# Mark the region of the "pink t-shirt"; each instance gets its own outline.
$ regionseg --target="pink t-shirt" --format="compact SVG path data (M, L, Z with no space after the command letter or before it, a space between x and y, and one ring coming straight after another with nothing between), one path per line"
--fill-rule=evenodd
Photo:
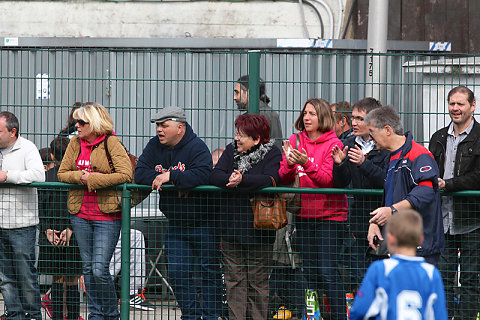
M97 195L96 191L89 191L87 188L84 192L84 195L81 208L77 216L84 219L88 220L99 221L115 221L121 219L121 211L116 213L112 213L106 214L101 211L98 205L97 199ZM106 136L104 135L97 138L93 143L89 143L81 138L81 151L76 163L78 170L85 170L92 173L92 166L91 168L90 158L93 148L104 140Z

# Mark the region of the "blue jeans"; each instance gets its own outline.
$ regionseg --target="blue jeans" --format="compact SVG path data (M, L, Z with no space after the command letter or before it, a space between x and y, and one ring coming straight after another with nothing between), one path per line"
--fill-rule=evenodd
M6 229L0 228L0 289L2 293L8 315L7 319L25 319L25 313L29 314L32 319L41 319L41 304L37 270L35 266L35 247L37 240L37 226L14 229Z
M316 290L323 288L325 292L331 311L331 319L346 320L346 297L343 282L338 272L338 263L341 258L340 254L346 222L329 221L313 219L305 219L297 217L296 222L298 242L298 246L303 262L305 275L307 282L308 288Z
M165 238L165 245L168 264L168 272L172 287L177 301L181 309L182 314L181 318L186 320L201 319L208 320L213 319L217 320L221 316L222 302L222 285L220 264L219 257L219 244L215 235L215 230L213 226L206 225L191 227L168 225ZM201 275L201 291L202 303L200 303L192 278L195 262L199 263L199 271Z
M113 221L96 221L88 220L74 216L71 216L70 220L77 240L82 261L84 279L88 300L89 320L104 319L118 319L120 315L118 309L118 301L112 277L109 271L109 264L120 235L121 224L121 220Z

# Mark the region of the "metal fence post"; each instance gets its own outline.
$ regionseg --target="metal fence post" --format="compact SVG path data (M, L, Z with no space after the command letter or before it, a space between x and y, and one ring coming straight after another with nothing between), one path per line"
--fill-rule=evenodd
M367 52L371 55L368 55L366 78L366 96L371 96L383 102L385 101L386 71L386 67L387 59L385 54L387 51L388 15L388 10L389 0L369 0L369 7L368 31L367 42Z
M121 239L122 237L121 246L121 289L120 296L121 294L120 316L121 320L128 320L130 308L129 302L130 276L130 241L131 203L131 191L127 189L127 184L124 183L122 193L122 218Z
M249 76L249 103L248 112L250 113L259 114L259 105L260 97L259 93L260 83L260 50L250 50L248 53L248 58L249 64L248 62Z

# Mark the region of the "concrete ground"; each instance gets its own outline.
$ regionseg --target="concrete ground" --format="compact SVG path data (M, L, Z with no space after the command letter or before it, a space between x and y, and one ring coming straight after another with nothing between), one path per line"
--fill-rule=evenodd
M141 320L173 320L180 319L180 309L176 307L175 300L170 300L164 301L160 300L148 299L148 302L155 305L155 311L144 311L132 308L130 308L130 315L129 319ZM80 314L83 319L87 320L87 307L85 302L81 302L81 310ZM4 313L4 305L3 298L0 294L0 307L1 313ZM45 309L42 308L42 317L44 320L48 320L51 318L46 315Z

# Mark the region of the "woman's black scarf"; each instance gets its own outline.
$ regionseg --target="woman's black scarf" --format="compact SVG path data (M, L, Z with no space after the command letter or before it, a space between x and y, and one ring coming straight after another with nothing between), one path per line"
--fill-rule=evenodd
M274 141L270 140L268 143L264 144L260 143L254 146L249 150L245 153L241 153L237 151L237 144L235 140L233 144L234 148L234 154L233 163L234 169L238 170L242 170L242 173L244 173L251 169L253 166L263 160L266 154L271 150L274 145Z

